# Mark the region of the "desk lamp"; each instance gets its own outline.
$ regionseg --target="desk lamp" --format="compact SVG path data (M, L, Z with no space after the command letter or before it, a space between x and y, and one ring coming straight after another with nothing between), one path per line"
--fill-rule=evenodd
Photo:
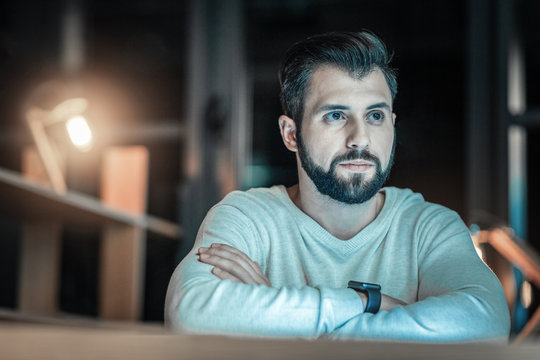
M92 132L86 120L82 115L88 107L88 101L83 98L74 98L63 101L57 105L50 111L34 106L28 109L25 116L40 157L53 188L58 193L64 193L67 189L65 179L60 167L55 151L46 132L46 128L55 124L64 123L69 136L74 145L81 151L88 151L92 148L93 142Z

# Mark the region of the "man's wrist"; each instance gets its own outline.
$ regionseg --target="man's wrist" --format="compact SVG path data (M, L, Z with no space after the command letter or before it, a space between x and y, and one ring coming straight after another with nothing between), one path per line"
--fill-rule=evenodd
M352 280L348 282L348 287L353 289L360 293L364 294L366 299L364 302L364 312L375 314L377 313L380 307L382 298L381 290L381 286L378 284L364 282L360 282Z
M365 309L367 305L367 301L368 299L366 294L362 292L355 290L355 291L360 297L362 301L363 305L363 312L365 312Z

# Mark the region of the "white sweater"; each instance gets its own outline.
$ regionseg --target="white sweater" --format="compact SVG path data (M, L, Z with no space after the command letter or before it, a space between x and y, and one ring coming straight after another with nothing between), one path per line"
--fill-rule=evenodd
M467 229L457 214L444 207L424 201L421 195L392 187L384 188L386 196L383 208L375 220L348 241L337 239L294 205L283 186L232 192L210 210L200 229L193 249L177 268L170 281L165 308L165 322L175 330L196 333L229 333L272 336L329 337L443 342L506 338L509 331L509 315L502 288L496 277L477 256ZM244 252L253 260L259 263L272 284L271 288L261 285L247 285L219 279L210 272L211 266L197 261L197 248L218 242L228 244ZM363 313L362 299L346 284L350 280L382 284L382 293L401 300L408 304L375 314Z

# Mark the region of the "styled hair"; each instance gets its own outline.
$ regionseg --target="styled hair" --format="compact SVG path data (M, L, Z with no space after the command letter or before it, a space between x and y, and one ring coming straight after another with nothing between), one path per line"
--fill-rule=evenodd
M297 125L297 131L300 131L304 110L304 103L312 74L321 66L330 65L349 73L351 77L360 79L376 68L381 70L384 75L390 90L393 101L397 92L397 82L395 70L389 66L392 56L388 52L384 43L375 35L367 30L360 32L334 32L317 35L308 38L293 45L285 54L280 65L279 76L281 90L280 99L284 114L293 119Z

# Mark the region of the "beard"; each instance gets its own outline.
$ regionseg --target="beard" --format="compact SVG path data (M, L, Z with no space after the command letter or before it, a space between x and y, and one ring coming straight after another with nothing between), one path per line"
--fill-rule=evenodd
M395 134L389 161L383 172L380 160L375 156L366 150L351 150L334 158L332 161L328 171L326 171L321 167L315 163L309 154L302 138L301 134L298 134L298 151L301 165L320 193L326 195L339 202L350 204L360 204L372 199L383 186L389 176L391 168L393 164L396 141ZM337 165L341 162L356 159L361 159L375 163L376 171L372 180L366 180L364 174L354 174L348 179L342 179L337 176L335 172Z

